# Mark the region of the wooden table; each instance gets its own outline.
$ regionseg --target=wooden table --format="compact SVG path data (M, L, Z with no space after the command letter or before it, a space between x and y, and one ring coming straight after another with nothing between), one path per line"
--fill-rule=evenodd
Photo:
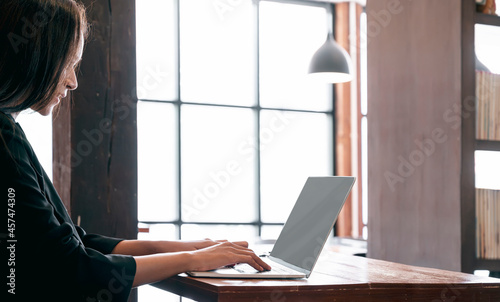
M477 276L470 274L406 265L337 253L329 252L326 256L322 255L309 279L291 280L227 279L193 278L183 274L169 278L153 285L164 290L199 301L259 301L272 302L307 301L421 301L429 302L450 301L500 301L500 279Z

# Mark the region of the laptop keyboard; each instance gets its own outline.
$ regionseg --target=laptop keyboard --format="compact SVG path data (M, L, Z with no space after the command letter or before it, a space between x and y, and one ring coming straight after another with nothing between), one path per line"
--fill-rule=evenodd
M232 268L241 273L247 274L251 273L251 274L255 273L266 274L286 274L288 275L293 274L297 274L298 272L287 267L272 261L270 259L266 258L260 258L263 260L271 266L271 271L263 271L261 272L257 270L248 264L244 263L238 264Z

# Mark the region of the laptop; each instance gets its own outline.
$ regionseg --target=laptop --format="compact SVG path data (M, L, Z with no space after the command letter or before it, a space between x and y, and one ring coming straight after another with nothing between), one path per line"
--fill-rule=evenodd
M231 267L226 267L208 271L197 271L187 272L188 275L195 277L230 278L257 278L261 279L298 278L308 278L312 271L337 218L355 181L355 177L333 176L325 177L308 177L304 186L284 226L269 255L262 255L262 260L268 263L273 268L269 271L260 272L247 264L237 264Z

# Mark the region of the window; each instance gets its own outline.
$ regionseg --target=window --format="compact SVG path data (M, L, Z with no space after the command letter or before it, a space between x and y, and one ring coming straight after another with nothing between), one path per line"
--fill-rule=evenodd
M20 124L36 154L39 161L45 171L52 181L52 114L45 117L31 110L27 110L20 113L16 119L16 121Z
M500 31L498 27L479 24L475 24L475 46L476 60L476 64L481 64L492 73L499 74L500 72L500 62L497 55L500 50L500 42L494 37L498 37ZM500 185L498 181L500 175L499 171L500 165L500 152L495 150L475 150L475 183L477 188L496 190L500 190Z
M276 1L137 0L136 5L137 39L138 131L138 197L139 239L197 239L201 238L253 240L257 238L276 239L308 175L332 175L334 171L334 105L333 86L314 82L307 78L307 69L312 55L323 43L327 35L327 13L323 4L303 1ZM140 297L155 289L141 286Z
M368 41L367 28L367 19L366 14L364 11L360 16L360 40L365 42L359 46L360 52L360 65L361 69L360 76L360 97L361 127L361 158L362 174L361 178L363 183L361 184L362 192L361 200L362 202L361 208L362 214L362 238L367 240L368 236L368 230L367 226L368 222L368 191L367 193L368 186L367 182L368 178L368 152L367 148L368 144L368 129L367 125L368 113L367 99L368 101L367 90L367 45Z
M139 221L148 225L171 224L169 236L183 238L195 236L199 239L198 231L191 233L199 225L230 224L235 228L248 227L247 233L252 236L260 236L267 227L283 224L307 176L333 174L333 99L331 86L310 81L306 75L310 58L327 36L326 11L322 6L281 3L268 1L213 2L203 1L153 1L137 1L138 120L139 194ZM150 230L148 236L166 236Z

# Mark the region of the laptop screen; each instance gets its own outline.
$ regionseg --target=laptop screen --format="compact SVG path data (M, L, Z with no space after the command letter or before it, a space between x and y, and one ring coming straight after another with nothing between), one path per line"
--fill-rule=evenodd
M354 182L356 178L352 177L329 176L331 177L309 177L306 182L280 234L270 255L302 268L311 271L315 264L329 235Z

